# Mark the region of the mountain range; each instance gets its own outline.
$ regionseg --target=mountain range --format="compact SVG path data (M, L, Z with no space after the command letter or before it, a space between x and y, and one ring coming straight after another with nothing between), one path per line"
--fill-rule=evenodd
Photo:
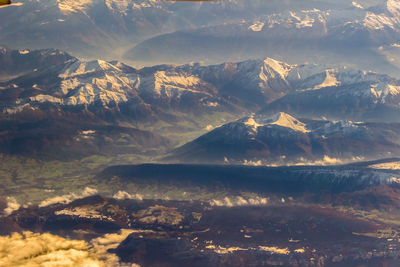
M189 4L182 1L118 0L87 0L78 2L67 0L30 0L15 2L12 6L0 8L0 16L5 20L0 27L0 45L23 49L27 48L34 49L53 47L61 49L83 58L90 59L102 58L107 60L116 59L125 61L129 59L136 65L150 65L168 63L202 62L206 64L214 64L229 61L242 61L251 58L264 58L271 55L280 60L292 63L308 61L329 64L351 65L355 67L398 75L399 60L400 26L398 17L400 4L398 0L318 1L311 0L259 1L232 0L226 1L201 1Z
M313 1L299 1L304 6L298 7L289 3L285 11L269 12L267 7L264 14L245 18L235 21L228 21L223 24L207 26L195 29L188 29L155 36L138 44L125 54L132 60L174 62L202 61L208 64L228 60L239 61L250 58L260 58L272 55L278 59L291 62L321 62L331 64L350 65L382 72L398 75L398 49L400 26L398 17L400 2L396 0L380 1L329 1L321 1L317 3ZM313 2L313 8L306 7L309 2Z
M158 153L184 144L216 128L215 130L175 151L189 161L206 159L243 161L266 160L274 162L290 162L318 160L328 157L349 159L362 157L398 155L396 135L400 102L400 81L387 75L340 66L328 66L309 63L303 64L290 64L270 58L206 66L196 63L181 65L160 65L138 69L117 61L107 61L101 60L87 61L76 58L61 50L14 50L2 47L0 51L0 65L10 66L0 71L0 98L3 152L22 153L39 153L43 151L57 151L57 147L71 147L62 151L80 154L82 143L91 148L88 153L130 153L157 146L161 149ZM264 121L290 121L290 125L307 125L309 130L299 131L270 125L278 125ZM239 147L223 148L212 143L234 143ZM216 152L210 158L208 150ZM201 156L197 155L199 149L203 151ZM276 148L268 147L275 142ZM386 130L379 133L380 126ZM324 132L327 128L334 132Z

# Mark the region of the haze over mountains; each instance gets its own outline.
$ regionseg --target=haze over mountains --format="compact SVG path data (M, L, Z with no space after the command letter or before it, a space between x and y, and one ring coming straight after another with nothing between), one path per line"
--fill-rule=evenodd
M86 149L79 149L84 143L87 147L87 153L136 153L159 147L158 155L175 146L191 141L202 134L230 121L240 120L227 124L177 150L178 156L189 162L231 159L238 162L263 160L267 163L278 163L322 160L325 156L347 160L398 155L398 130L400 99L400 81L387 75L343 67L330 67L314 64L288 64L270 58L206 66L198 64L176 65L165 65L136 69L117 61L82 61L60 50L16 50L1 48L0 63L10 66L1 71L0 94L4 129L12 129L12 133L4 132L2 136L2 152L22 154L61 151L78 155ZM270 127L283 120L291 127ZM342 122L312 121L308 119L327 120L342 120ZM365 121L370 123L354 123L350 121ZM223 144L235 144L224 148Z
M12 5L0 7L0 266L43 264L50 266L220 266L400 266L400 0L234 0L212 1L103 0L15 0Z
M353 120L374 120L374 113L377 120L398 121L397 116L387 116L378 109L394 113L398 112L400 89L400 81L387 75L343 67L330 67L314 64L289 64L269 58L262 60L252 60L236 63L226 63L219 65L203 66L198 64L178 65L162 65L140 69L136 69L117 61L108 62L101 60L83 61L73 57L60 50L43 50L39 51L2 49L0 56L0 62L9 66L1 72L2 100L3 113L12 115L28 110L32 111L44 104L58 106L64 109L71 107L85 107L89 110L97 108L101 110L113 110L121 114L131 112L130 119L140 121L152 116L162 118L162 114L177 112L188 113L228 112L233 114L243 112L254 112L263 108L263 113L275 109L290 109L299 113L308 111L306 106L314 111L307 116L335 118L346 117ZM312 100L315 105L308 105L306 101L289 102L293 98L303 98ZM122 110L125 103L131 103L130 110ZM340 106L346 104L346 113L341 114ZM325 105L328 98L332 105ZM142 112L136 117L133 112Z
M305 62L314 62L347 65L398 75L399 57L400 29L398 17L399 0L319 1L306 0L266 1L255 0L251 1L238 0L189 3L168 1L96 0L75 1L61 0L29 0L21 2L16 2L16 6L0 8L0 16L5 20L0 27L0 44L21 49L30 48L59 48L80 57L92 59L100 58L108 60L117 59L132 60L134 64L150 65L168 63L185 63L193 61L213 64L230 61L242 61L251 58L263 58L273 55L274 58L292 63Z

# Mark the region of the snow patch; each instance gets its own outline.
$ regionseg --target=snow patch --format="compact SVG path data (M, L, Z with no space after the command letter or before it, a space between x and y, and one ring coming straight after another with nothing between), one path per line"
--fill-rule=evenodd
M228 248L220 246L211 245L207 245L205 248L213 251L218 254L227 254L232 253L238 251L246 251L249 249L246 249L238 247L228 247Z
M110 217L108 217L101 214L97 211L90 207L75 207L77 208L65 209L57 211L54 212L55 215L61 215L76 216L81 218L94 219L106 220L111 221L115 221Z
M269 252L273 254L289 255L290 254L290 250L287 248L272 247L264 246L259 246L259 249L262 251Z
M201 80L196 76L186 75L175 73L168 73L164 71L157 71L154 75L154 91L158 96L164 95L168 97L177 96L179 97L183 92L187 91L195 93L202 93L208 95L208 93L195 90L193 89L201 84Z
M400 16L400 1L398 0L387 0L386 6L388 11L395 17L396 17Z
M265 69L270 68L278 74L282 79L286 79L286 78L291 70L296 66L294 65L290 65L283 62L278 61L271 58L267 58L264 60L264 64L263 68ZM271 77L274 78L274 76Z
M47 102L61 104L63 103L63 100L59 98L51 96L52 95L44 95L40 94L29 98L29 101L34 102L45 103ZM37 88L37 85L36 86Z
M86 11L90 5L91 6L93 4L93 0L78 0L80 1L72 0L57 0L58 7L63 14L67 14L74 13L82 12L82 13L86 14Z
M249 117L247 121L244 122L245 125L250 127L254 132L257 132L258 127L263 126L262 124L258 124L255 120L253 116L251 117Z
M105 0L105 3L108 8L114 12L119 13L126 15L127 15L128 9L131 3L131 1L123 0Z
M315 21L315 19L310 17L309 15L306 15L303 19L298 16L293 12L290 12L290 15L296 20L297 20L296 24L296 28L300 29L303 28L312 27Z
M255 23L254 24L249 26L248 29L249 29L255 32L258 32L262 30L265 24L265 23L259 21Z
M241 120L246 126L251 128L252 131L257 132L259 127L263 127L269 125L277 125L283 127L288 128L292 130L301 132L306 133L310 132L306 127L306 125L292 116L283 112L281 112L269 117L266 117L262 115L252 116Z
M16 114L28 109L33 110L35 110L35 108L34 108L28 103L25 104L16 106L12 108L10 108L3 110L3 113L8 114Z
M289 128L295 131L306 133L310 132L310 131L306 129L306 125L290 115L286 113L281 112L279 113L273 117L273 122L269 123L275 125L280 125L278 126Z
M19 50L19 54L23 55L31 53L30 52L30 50Z
M388 27L392 29L396 29L395 28L396 21L392 18L384 14L376 14L368 11L364 19L364 26L369 29L372 30L382 30L386 27Z
M206 106L207 105L209 107L218 107L219 105L219 103L217 102L207 102Z
M337 79L335 74L335 70L331 69L330 70L326 70L325 73L326 77L324 81L320 84L315 86L314 89L318 89L326 87L335 86L337 86L341 84Z
M355 1L352 2L352 6L353 6L360 9L364 9L364 7L360 4Z

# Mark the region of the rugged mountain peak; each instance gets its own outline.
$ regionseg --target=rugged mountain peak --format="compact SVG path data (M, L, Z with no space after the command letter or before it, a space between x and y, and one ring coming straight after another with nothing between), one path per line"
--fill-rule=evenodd
M276 125L294 130L295 131L306 133L310 131L306 129L306 124L305 124L298 120L294 117L288 114L283 112L280 112L268 118L261 120L265 123L272 125Z
M82 0L78 1L72 0L57 0L57 3L58 7L63 14L77 13L79 12L86 13L86 11L90 5L91 6L93 4L93 0Z
M364 21L364 26L370 30L384 30L385 28L389 28L396 31L399 31L400 21L399 17L400 15L400 0L387 0L386 2L379 5L375 7L375 10L373 9L367 12Z
M59 76L62 78L71 77L93 73L99 71L116 71L121 72L121 70L117 67L105 61L101 60L96 60L88 62L76 61L70 65L66 66L62 73Z
M290 65L286 63L270 58L266 58L264 61L264 65L262 68L265 70L271 70L281 77L282 79L286 79L287 75L288 77L289 72L295 68L295 65ZM274 75L271 76L274 77Z
M396 17L400 16L400 0L388 0L386 4L386 7L387 9L392 15Z
M279 112L271 116L266 116L262 115L252 116L244 119L242 122L256 132L259 127L271 125L275 125L290 129L294 131L306 133L311 131L306 128L306 124L305 124L294 117L288 114L283 112Z
M254 116L249 117L248 119L244 121L244 124L252 129L252 130L256 132L258 128L258 127L263 126L265 125L261 124L260 124L255 121Z

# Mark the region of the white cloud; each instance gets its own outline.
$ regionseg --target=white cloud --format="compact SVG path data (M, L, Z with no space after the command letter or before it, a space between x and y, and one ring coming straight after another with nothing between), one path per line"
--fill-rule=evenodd
M6 198L7 202L7 207L4 209L4 213L5 215L9 215L13 212L19 209L21 206L14 197L8 197Z
M335 165L342 164L346 162L348 162L337 158L332 158L326 155L320 160L312 161L307 161L303 158L300 159L301 162L300 162L294 165L302 166L306 166L323 165ZM353 159L349 161L355 161L359 158L353 158Z
M71 240L47 233L43 234L29 232L25 232L21 234L15 233L10 236L4 236L0 237L0 266L45 266L63 266L67 267L71 266L104 267L108 266L125 267L129 266L134 267L138 267L138 264L126 264L120 263L118 257L114 254L107 253L108 249L117 247L119 243L123 241L132 231L128 230L123 230L118 234L109 234L93 240L89 243L82 240Z
M268 202L268 198L263 198L258 196L251 198L246 199L240 196L237 197L233 198L231 198L225 197L225 198L221 200L215 199L211 200L210 203L211 206L223 206L227 207L242 206L251 206L266 205Z
M80 194L76 193L72 193L47 199L43 201L39 204L39 207L43 207L59 203L63 204L67 204L77 199L78 199L94 195L98 193L99 192L95 189L88 187L86 187Z
M369 168L380 169L387 169L396 170L400 170L400 162L396 161L397 162L390 162L378 164L370 165Z
M244 160L243 164L247 166L262 166L263 164L264 163L260 160L256 161L247 160Z
M134 199L142 201L143 200L143 196L140 194L136 194L132 195L125 191L121 191L121 190L112 196L114 197L112 198L120 200L129 199Z

